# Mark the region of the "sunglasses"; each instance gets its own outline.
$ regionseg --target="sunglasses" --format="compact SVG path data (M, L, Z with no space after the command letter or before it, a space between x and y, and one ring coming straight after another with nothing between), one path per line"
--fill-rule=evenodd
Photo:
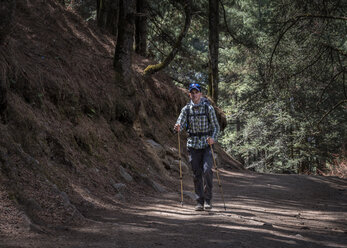
M194 83L189 85L189 90L193 89L194 88L200 89L198 90L201 91L201 86L198 84Z

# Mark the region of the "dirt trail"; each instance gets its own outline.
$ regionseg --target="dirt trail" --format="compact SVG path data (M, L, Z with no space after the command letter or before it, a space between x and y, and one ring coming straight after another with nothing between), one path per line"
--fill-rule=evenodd
M179 194L175 193L165 193L155 197L146 196L132 203L119 206L110 206L105 210L90 210L85 214L91 221L83 227L69 227L41 234L37 233L12 239L3 239L1 247L170 247L197 247L201 248L208 247L260 247L347 247L347 181L339 178L295 175L270 175L223 171L221 173L222 184L225 196L227 211L224 211L216 179L214 191L215 198L213 211L207 212L193 212L194 201L185 197L185 205L181 208ZM193 190L188 178L184 190Z

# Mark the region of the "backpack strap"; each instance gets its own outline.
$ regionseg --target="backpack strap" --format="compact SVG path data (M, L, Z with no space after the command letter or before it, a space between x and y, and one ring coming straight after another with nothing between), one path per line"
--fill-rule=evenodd
M190 103L189 103L185 106L187 106L186 111L186 121L187 119L186 124L186 130L188 131L190 124L190 117L189 119L190 115Z
M205 104L205 113L208 120L208 123L211 124L211 122L209 114L209 104Z

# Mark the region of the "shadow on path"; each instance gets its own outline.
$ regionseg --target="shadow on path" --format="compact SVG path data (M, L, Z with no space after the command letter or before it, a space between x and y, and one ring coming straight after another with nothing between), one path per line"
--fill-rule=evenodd
M228 211L224 211L216 180L214 191L214 207L212 211L197 212L193 211L194 202L185 198L185 205L181 208L178 193L167 193L154 197L144 197L131 204L126 204L118 209L91 210L85 215L91 220L89 224L79 228L67 228L48 238L39 237L30 241L45 247L186 247L210 248L250 247L264 248L293 247L347 247L347 203L346 180L296 175L273 175L232 172L224 170L220 173ZM191 185L186 186L191 189Z

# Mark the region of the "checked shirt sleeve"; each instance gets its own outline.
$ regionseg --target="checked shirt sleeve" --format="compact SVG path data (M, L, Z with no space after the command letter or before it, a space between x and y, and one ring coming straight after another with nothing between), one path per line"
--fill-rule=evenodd
M212 138L216 141L217 141L219 132L220 131L220 127L218 122L214 108L210 105L209 108L209 115L212 127Z
M187 116L186 111L187 106L186 106L184 107L183 107L179 116L176 122L176 124L180 124L180 131L182 131L186 125L187 120Z

